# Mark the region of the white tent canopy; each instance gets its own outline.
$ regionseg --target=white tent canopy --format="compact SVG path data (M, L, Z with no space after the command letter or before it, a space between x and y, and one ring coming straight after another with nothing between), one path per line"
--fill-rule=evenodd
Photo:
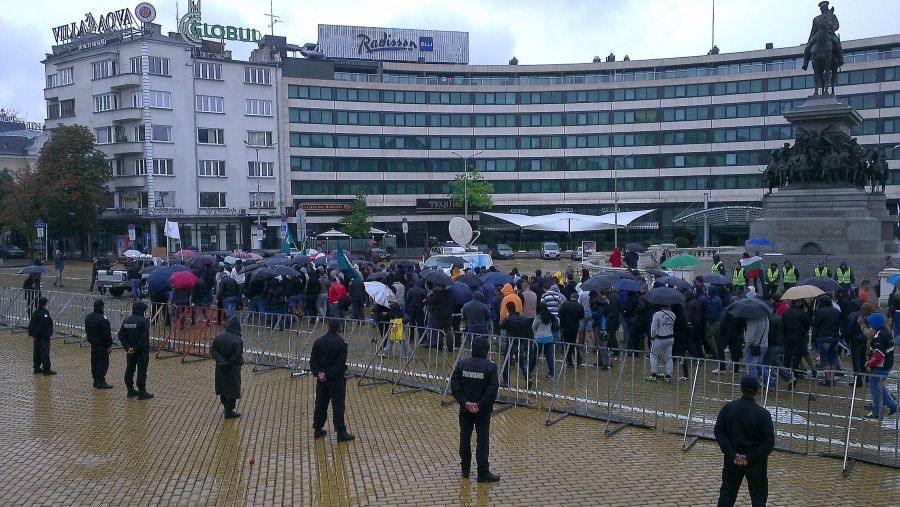
M369 233L371 235L387 235L388 233L389 232L373 227L371 227Z
M509 222L523 229L556 232L578 232L615 229L617 223L620 228L626 227L639 218L656 210L655 209L643 210L618 213L618 221L614 212L598 216L572 213L557 213L539 216L533 216L518 214L486 212L481 213Z
M342 232L333 229L330 230L317 235L316 237L319 238L333 239L350 238L350 236Z

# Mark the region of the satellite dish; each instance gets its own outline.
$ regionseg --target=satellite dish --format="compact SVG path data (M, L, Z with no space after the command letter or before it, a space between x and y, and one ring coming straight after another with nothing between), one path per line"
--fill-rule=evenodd
M452 240L461 246L464 247L470 243L473 237L473 229L467 220L461 217L453 217L449 224L449 233Z

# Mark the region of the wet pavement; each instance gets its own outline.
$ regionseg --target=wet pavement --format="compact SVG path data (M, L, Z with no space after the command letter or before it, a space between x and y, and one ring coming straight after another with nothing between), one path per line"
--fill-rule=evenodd
M497 485L481 485L458 477L455 406L441 407L439 395L423 391L395 395L389 383L359 388L356 378L348 381L348 426L358 440L337 445L332 430L324 440L312 439L313 380L307 376L292 379L284 368L255 374L244 367L244 398L237 404L242 418L224 422L214 390L211 360L151 359L148 386L158 397L148 401L126 400L121 378L124 368L124 353L114 350L108 380L117 387L107 392L91 389L88 348L55 340L50 351L57 377L31 376L31 343L22 331L0 331L0 394L6 402L0 408L0 445L6 452L0 468L0 497L5 505L133 505L137 504L248 505L714 505L719 483L721 456L715 443L701 440L687 452L681 452L682 437L662 431L628 427L607 438L604 422L572 416L546 427L547 411L518 407L496 414L492 422L492 469L504 477ZM770 505L898 505L900 496L896 469L858 462L845 479L839 459L775 452L769 459ZM750 505L745 487L737 505Z

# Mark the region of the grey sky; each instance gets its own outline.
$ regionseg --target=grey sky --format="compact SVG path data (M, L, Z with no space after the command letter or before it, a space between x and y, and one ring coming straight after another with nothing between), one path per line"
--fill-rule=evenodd
M339 0L312 2L274 0L275 14L282 17L274 32L288 37L289 42L301 44L316 41L318 23L468 31L470 35L470 64L503 64L514 55L524 64L588 62L594 57L615 53L620 60L627 53L633 60L706 54L711 45L712 0L450 0ZM5 71L0 79L0 106L15 108L30 121L43 121L45 113L43 96L44 74L41 62L53 43L51 27L82 19L89 8L94 15L125 7L134 8L138 0L33 0L27 3L16 0L0 0L4 13L0 19L0 57ZM805 43L812 17L818 13L817 0L717 0L715 7L715 41L723 53L764 48L766 41L781 47ZM840 36L845 40L900 33L900 0L837 0L832 3L841 23ZM255 28L268 34L269 0L202 0L203 21ZM156 0L157 20L165 32L177 30L175 0ZM253 46L246 43L229 43L236 58L246 58ZM178 9L183 13L188 2L181 0Z

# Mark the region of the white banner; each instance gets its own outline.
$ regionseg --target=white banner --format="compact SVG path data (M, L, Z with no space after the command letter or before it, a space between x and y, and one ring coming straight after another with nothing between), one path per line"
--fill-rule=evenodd
M171 239L175 239L180 240L180 234L177 222L172 222L167 219L166 218L164 232L167 237Z

